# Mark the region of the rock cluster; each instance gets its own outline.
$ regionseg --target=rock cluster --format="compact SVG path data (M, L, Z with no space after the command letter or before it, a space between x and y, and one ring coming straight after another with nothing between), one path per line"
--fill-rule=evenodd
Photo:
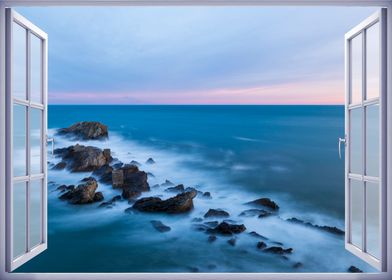
M98 122L79 122L67 128L65 128L59 129L57 133L60 135L64 135L69 136L76 140L95 140L108 138L108 127Z

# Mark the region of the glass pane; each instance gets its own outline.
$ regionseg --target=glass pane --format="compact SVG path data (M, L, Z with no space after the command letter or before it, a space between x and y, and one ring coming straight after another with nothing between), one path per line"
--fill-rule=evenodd
M378 177L379 175L379 115L379 104L375 105L371 105L366 108L366 174L370 176Z
M367 99L378 97L380 93L380 32L380 25L381 24L377 23L368 29L367 28L366 37L366 47L367 45L366 51L367 55L366 60L367 78L366 82L367 88Z
M362 117L362 108L358 108L350 111L350 173L362 174Z
M353 104L361 103L362 99L362 84L363 80L362 73L363 58L362 43L363 45L362 38L362 34L359 34L351 40L351 94L350 103Z
M371 183L367 182L366 185L366 227L367 233L366 238L367 248L367 252L379 259L380 257L380 226L379 228L380 220L380 214L379 210L380 205L379 186L375 183Z
M362 249L362 235L363 215L364 195L364 191L363 182L360 181L350 180L350 210L351 216L350 214L351 222L351 243L361 249Z
M13 69L13 96L17 98L23 99L27 99L26 86L27 77L26 70L27 66L26 51L27 50L26 37L27 31L22 27L18 24L14 22L13 25L13 55L12 57L13 61L12 65Z
M30 249L42 243L41 233L42 231L42 212L41 208L42 196L42 184L43 186L42 180L35 180L30 182L30 206L29 204L30 210Z
M31 162L31 173L33 174L42 173L41 153L41 149L42 139L41 141L42 133L42 111L38 109L32 108L30 110L30 128Z
M39 38L32 34L31 35L31 42L30 40L31 48L31 99L33 102L42 103L42 67L42 55L41 48L42 42Z
M24 182L22 183L17 183L13 185L13 216L12 214L13 222L13 257L14 259L19 256L26 252L26 183Z
M14 176L23 176L27 174L26 161L26 106L14 104L13 109L13 170Z

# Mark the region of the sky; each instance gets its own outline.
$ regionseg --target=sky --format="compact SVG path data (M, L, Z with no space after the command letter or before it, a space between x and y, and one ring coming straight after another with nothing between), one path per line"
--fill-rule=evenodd
M260 7L75 7L17 8L16 10L46 32L49 38L49 104L344 104L344 34L374 12L377 8L343 7Z

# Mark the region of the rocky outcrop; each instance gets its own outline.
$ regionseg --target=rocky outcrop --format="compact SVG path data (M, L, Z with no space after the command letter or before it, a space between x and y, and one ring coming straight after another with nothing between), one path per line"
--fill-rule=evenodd
M161 233L170 231L171 229L170 227L164 224L161 221L153 220L151 221L150 221L152 225L157 231L161 232Z
M65 128L59 129L57 133L60 135L66 135L71 137L76 140L95 140L108 138L108 127L98 122L79 122L67 128Z
M150 197L142 198L136 201L132 208L139 211L144 212L148 212L165 213L174 214L188 212L193 209L193 199L196 195L196 192L184 192L174 197L164 200L160 198L156 197Z
M183 184L179 184L181 185L178 185L174 187L170 187L164 190L167 192L181 193L185 191L184 185ZM187 191L189 191L188 189Z
M56 165L52 167L52 170L61 170L65 169L67 165L65 161L60 161L60 162L56 164Z
M244 232L246 229L245 225L241 224L240 225L234 224L230 224L226 222L223 222L219 224L219 225L212 229L208 229L207 232L213 234L229 235L238 234Z
M66 192L59 197L60 199L69 201L72 204L86 204L104 200L103 194L100 192L96 192L98 185L95 179L88 178L90 179L88 180L87 180L83 183L77 186L77 187Z
M128 199L133 199L141 195L142 192L146 192L150 190L150 188L147 179L147 173L139 170L139 168L135 165L126 165L118 169L112 171L112 184L113 188L117 188L122 189L122 194L123 198Z
M98 177L99 182L101 182L107 184L112 184L112 175L113 167L107 164L106 164L101 167L93 172L93 175L97 177Z
M264 248L264 252L276 254L282 255L287 254L291 254L293 250L294 249L290 248L285 249L281 247L277 246L271 246L273 247L269 247L265 249Z
M204 214L204 218L216 217L220 217L224 218L225 217L229 217L230 215L229 213L221 209L210 209Z
M333 234L340 235L344 235L345 233L344 231L336 227L328 226L325 225L323 226L318 225L310 223L311 222L306 222L297 218L293 217L286 220L287 221L293 223L300 224L306 226L311 227L328 232Z
M112 159L110 149L106 149L102 150L96 147L79 145L79 144L65 148L57 149L54 151L55 155L61 157L63 161L67 163L67 167L73 172L83 172L94 171L111 162Z
M279 208L279 207L275 202L268 198L262 198L246 203L250 205L265 207L268 208L272 210L278 210Z

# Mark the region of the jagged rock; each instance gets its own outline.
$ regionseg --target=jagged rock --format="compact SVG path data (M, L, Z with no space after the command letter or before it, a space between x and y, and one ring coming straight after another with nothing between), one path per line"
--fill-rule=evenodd
M134 199L140 196L142 192L128 188L124 188L122 192L122 197L125 199L129 200Z
M103 200L103 196L101 192L95 193L95 192L98 187L98 185L95 179L91 179L87 181L86 182L79 185L74 189L70 190L62 195L61 194L60 199L67 200L71 203L74 204L85 204L94 202L99 201L99 199Z
M264 248L264 252L277 254L281 255L286 254L291 254L293 250L294 249L290 248L285 249L281 247L277 246L271 246L273 247L269 247L265 249Z
M352 265L352 266L349 267L347 271L351 273L360 273L364 272L360 269Z
M170 227L164 224L161 221L153 220L151 221L150 221L153 226L157 231L161 232L161 233L170 231L171 229Z
M252 205L265 207L269 208L273 210L278 210L279 208L279 207L275 202L268 198L262 198L246 203Z
M146 164L155 164L155 161L151 158L149 158L146 162Z
M219 224L219 225L212 229L208 229L207 232L209 233L227 235L237 234L241 233L246 230L246 229L245 225L241 224L240 225L234 224L230 224L226 222L223 222Z
M167 192L181 193L185 191L184 185L183 184L179 184L181 185L178 185L174 187L170 187L164 190ZM188 188L187 191L189 191Z
M73 139L86 140L90 140L103 139L108 138L108 127L98 122L79 122L67 128L65 128L59 129L57 133L60 135L68 135L73 137Z
M113 167L112 167L107 164L106 164L101 167L93 172L93 175L99 177L99 181L103 183L110 184L112 184L112 175Z
M161 212L173 214L180 213L188 212L193 209L193 199L196 195L196 192L185 192L180 194L179 194L174 197L164 200L160 198L156 197L152 197L142 198L136 201L132 208L144 212Z
M60 186L56 188L56 190L62 192L66 190L67 190L67 186L65 185L60 185Z
M62 170L66 168L67 164L66 162L62 161L56 164L56 165L52 167L52 170Z
M271 213L265 210L261 209L249 209L247 210L243 210L245 211L241 212L239 216L250 217L258 216L259 218L264 217L271 215Z
M259 249L263 249L267 247L267 244L265 242L261 241L257 243L256 247Z
M142 192L145 192L151 190L147 181L147 173L143 171L140 171L136 165L126 165L121 168L117 170L112 170L112 184L113 188L118 188L122 189L122 197L126 199L132 199L140 196Z
M263 240L269 240L268 238L262 235L261 235L258 233L254 231L253 231L249 233L250 236L262 239Z
M110 150L106 149L103 151L97 147L87 146L77 144L66 148L57 149L54 151L55 155L60 156L63 161L67 162L67 167L73 172L85 172L92 171L96 170L109 163L113 159L110 155Z
M236 242L236 239L234 238L232 238L227 241L229 245L230 244L231 246L235 246Z
M229 213L221 209L209 209L207 213L204 214L204 218L215 217L228 217L230 216Z
M172 182L168 180L164 180L166 181L160 185L163 187L167 187L174 186L174 182L173 184Z
M217 240L217 237L214 235L210 235L208 238L208 242L211 243Z
M333 234L340 235L344 235L345 233L344 231L336 227L326 226L322 226L310 223L311 222L306 222L297 218L293 217L286 220L287 221L293 223L300 224L306 226L311 227L328 232Z
M140 165L141 167L141 163L137 162L139 161L132 160L130 163L130 165L134 165L139 167Z
M112 165L113 169L117 169L121 168L124 164L120 161L118 162L116 162L116 163Z
M206 198L211 199L212 197L210 192L204 192L202 196L204 198Z

